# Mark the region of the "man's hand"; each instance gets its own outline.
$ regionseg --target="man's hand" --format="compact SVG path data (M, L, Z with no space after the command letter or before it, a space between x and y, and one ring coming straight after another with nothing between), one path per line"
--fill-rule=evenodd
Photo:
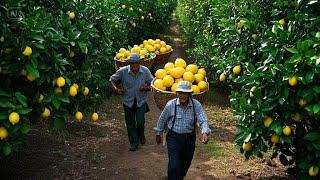
M157 144L161 144L162 140L162 139L161 135L156 135L156 142Z
M144 91L145 92L150 91L150 87L145 85L140 87L140 91Z
M117 94L122 95L124 92L125 91L121 88L116 88L115 90Z
M208 134L204 133L202 136L202 142L203 144L207 144L209 140Z

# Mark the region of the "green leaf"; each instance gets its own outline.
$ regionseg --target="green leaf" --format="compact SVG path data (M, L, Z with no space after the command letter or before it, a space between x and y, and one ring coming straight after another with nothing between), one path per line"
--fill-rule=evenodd
M57 118L54 120L54 124L57 129L64 129L64 124L65 124L64 120Z
M15 95L18 101L25 107L27 107L27 99L23 94L22 96L21 92L16 92Z
M314 91L319 94L320 92L320 86L317 86L313 88Z
M23 134L27 134L31 129L29 124L28 123L24 123L20 128L20 129Z
M30 74L36 78L39 78L40 76L39 75L39 71L30 64L28 64L27 63L26 68L29 73L32 73Z
M10 97L10 94L4 91L1 91L0 89L0 96Z
M307 83L308 83L312 82L312 81L314 77L314 72L313 71L309 71L306 76L306 79Z
M56 109L58 110L60 108L61 102L62 101L57 100L59 99L53 98L52 102Z
M85 43L80 42L79 45L80 48L82 53L86 53L86 49L87 47Z
M5 99L1 99L0 97L0 107L7 108L11 108L12 109L16 107L12 104L12 103Z
M316 113L320 112L320 102L319 104L315 104L313 107L313 112Z
M10 154L11 154L12 150L10 145L5 145L3 148L3 152L5 156L6 154L6 156Z
M33 109L25 108L21 108L17 109L17 111L18 113L23 115L26 114L30 113L32 110Z
M70 103L70 102L69 98L63 95L60 95L56 97L61 101L66 103Z
M303 139L305 140L312 141L320 140L320 133L318 132L310 132L312 133L307 133L309 134L305 135Z
M294 48L286 48L286 50L292 53L297 54L298 52L298 50Z
M244 138L244 142L249 142L252 135L253 134L249 133L245 135Z
M282 131L281 123L279 121L275 120L271 123L271 124L269 128L272 130L276 132L276 134L281 135Z
M8 113L4 112L1 112L0 115L0 120L7 120L8 118Z

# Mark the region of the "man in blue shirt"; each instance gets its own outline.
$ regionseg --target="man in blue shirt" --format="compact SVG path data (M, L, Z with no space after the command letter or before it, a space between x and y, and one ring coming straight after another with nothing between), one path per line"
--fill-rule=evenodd
M206 144L208 141L208 136L211 131L208 125L208 121L200 102L190 96L192 95L191 83L187 81L180 81L176 90L178 98L169 101L166 105L158 120L157 127L155 128L156 134L156 140L157 144L160 144L162 140L161 136L164 130L166 123L169 130L166 137L169 161L168 166L168 180L182 180L185 176L191 164L195 148L196 133L195 130L197 122L201 128L202 136L202 143Z
M144 114L148 111L147 98L147 92L150 91L150 85L153 78L152 74L148 68L139 64L140 60L140 54L132 53L128 61L130 65L122 67L114 74L110 77L110 81L113 89L117 94L122 95L122 100L124 108L126 125L130 144L130 151L136 151L140 143L144 145L146 141L144 133L144 129L145 119ZM120 81L123 88L118 87L116 83Z

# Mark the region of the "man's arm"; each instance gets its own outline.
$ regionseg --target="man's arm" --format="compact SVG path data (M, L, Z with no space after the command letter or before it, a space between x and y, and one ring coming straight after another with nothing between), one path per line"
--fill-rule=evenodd
M211 128L210 130L208 123L208 119L200 103L198 103L196 110L197 114L196 112L198 122L201 129L201 132L203 136L202 137L202 143L206 144L207 143L209 139L208 137L211 132Z
M147 84L143 86L139 89L142 91L145 91L146 92L151 90L151 87L150 86L153 79L154 78L151 73L149 69L147 69L146 77L146 81L145 84Z
M157 127L155 128L154 128L156 132L156 143L159 144L161 143L162 139L162 137L161 137L164 130L165 125L168 121L170 116L169 108L170 110L169 104L167 104L161 114L157 123Z
M111 76L109 80L111 83L112 88L116 93L121 95L123 94L123 90L122 88L118 88L115 82L118 81L120 81L122 78L122 74L123 70L121 69L120 69L116 71L116 73Z

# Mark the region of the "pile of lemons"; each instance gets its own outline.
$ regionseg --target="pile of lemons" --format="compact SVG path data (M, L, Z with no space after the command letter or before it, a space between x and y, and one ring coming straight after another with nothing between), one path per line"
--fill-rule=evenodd
M159 39L154 39L156 40L150 39L146 40L145 40L139 45L135 45L131 48L127 49L123 48L120 48L114 59L124 62L128 60L131 54L132 53L136 53L140 54L141 59L151 56L152 58L153 54L159 55L167 53L171 51L172 50L172 46L168 45L166 42Z
M183 81L181 80L189 81L192 85L191 87L193 91L193 94L198 94L208 89L208 84L206 80L206 72L204 68L200 68L195 64L189 64L188 66L185 60L181 58L177 58L174 63L170 62L166 63L163 69L159 69L155 72L155 76L156 78L153 83L153 86L159 90L175 92L178 86L178 82Z

